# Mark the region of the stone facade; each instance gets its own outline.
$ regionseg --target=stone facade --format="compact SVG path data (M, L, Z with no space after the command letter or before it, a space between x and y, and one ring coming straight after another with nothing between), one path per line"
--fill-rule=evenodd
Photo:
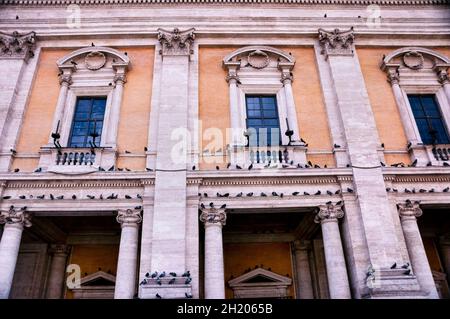
M409 93L434 95L444 124L450 132L450 21L450 9L444 0L384 1L201 1L101 1L6 0L0 10L0 204L0 298L111 298L114 284L114 298L194 298L221 299L226 297L265 296L284 298L449 298L449 262L450 146L423 144L408 97ZM275 96L282 144L274 148L253 147L247 125L246 96ZM100 144L84 148L68 147L76 104L79 97L103 97L106 101ZM270 249L240 255L243 261L229 260L224 246L285 244L289 251L278 260ZM270 262L259 265L260 255Z

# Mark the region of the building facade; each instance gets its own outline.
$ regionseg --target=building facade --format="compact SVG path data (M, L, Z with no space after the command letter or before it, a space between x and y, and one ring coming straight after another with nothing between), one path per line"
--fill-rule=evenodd
M248 0L4 0L0 12L0 298L290 298L295 299L360 298L450 298L450 78L450 8L445 0Z

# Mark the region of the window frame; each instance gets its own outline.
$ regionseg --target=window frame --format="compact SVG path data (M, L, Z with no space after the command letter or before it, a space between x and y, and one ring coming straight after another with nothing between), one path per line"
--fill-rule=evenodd
M278 109L278 105L277 96L276 94L254 94L248 93L250 94L245 94L245 115L246 113L245 120L245 126L247 130L250 128L247 122L253 118L249 118L248 111L248 98L258 98L259 102L259 105L261 112L263 108L262 105L262 100L264 97L268 97L273 98L274 102L276 117L265 118L262 112L261 113L261 117L254 119L262 119L260 120L269 119L276 119L277 121L279 132L279 145L271 145L271 141L267 141L267 147L280 146L283 144L282 137L281 124L280 117L280 113ZM259 144L259 135L257 141L257 146L261 146Z
M424 145L433 145L446 144L450 144L450 138L448 126L445 119L444 115L436 94L426 93L417 94L409 93L407 95L407 99L417 127L419 134L421 140ZM443 142L438 142L434 143L434 141L430 143L424 141L417 121L423 119L427 122L428 130L427 135L433 127L433 124L430 122L434 119L438 119L441 121L446 137L446 142L442 143ZM425 108L422 101L423 97L431 97L437 109L438 115L432 117L428 116ZM421 117L414 115L414 111L413 111L410 98L414 97L418 99L421 109L424 115Z
M69 133L67 145L71 148L86 148L91 147L90 145L78 146L73 146L72 143L74 126L75 122L88 122L88 134L90 133L91 122L96 121L92 117L92 107L95 100L104 100L104 108L102 120L101 119L102 125L102 130L99 137L100 139L98 144L94 144L97 146L101 145L102 137L104 138L103 134L103 126L105 121L105 117L107 102L107 96L78 96L76 100L72 119L72 123L71 128ZM91 101L90 117L86 120L76 120L75 117L77 109L78 103L82 99ZM83 144L87 144L89 135L86 135L85 140Z

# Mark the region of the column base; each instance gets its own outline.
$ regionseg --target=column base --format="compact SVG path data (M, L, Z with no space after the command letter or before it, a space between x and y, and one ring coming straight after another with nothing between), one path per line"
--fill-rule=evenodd
M155 279L147 279L147 283L139 285L139 298L142 299L190 299L192 295L192 284L184 284L186 277L174 277L169 276L161 279L161 285L157 284ZM175 282L173 284L169 284L170 280L174 279L175 278Z
M415 275L404 275L405 269L380 269L375 271L372 275L367 277L367 291L362 296L363 299L427 299L427 294L421 290L420 286Z

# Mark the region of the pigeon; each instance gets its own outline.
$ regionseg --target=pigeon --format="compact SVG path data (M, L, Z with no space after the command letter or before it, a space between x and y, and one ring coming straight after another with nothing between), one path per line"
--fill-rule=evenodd
M418 160L416 159L412 162L411 167L416 167Z
M194 166L196 165L192 166L192 170L196 170L196 166Z
M97 170L101 171L105 171L105 169L99 166L99 169Z
M353 189L349 188L347 188L347 192L352 193L353 193Z
M156 272L152 273L150 277L152 278L156 278L158 274L158 272L154 271Z
M250 164L248 168L248 170L251 170L253 168L253 164Z
M242 169L242 167L238 165L236 165L236 169Z
M447 166L446 167L450 166L450 164L446 162L443 162L443 166Z
M331 205L332 203L332 201L328 201L327 203L326 201L326 205Z
M175 272L170 272L169 274L174 277L176 277L177 276Z
M131 154L131 152L127 150L125 150L125 154Z
M280 193L280 197L283 198L284 196L284 194L282 193Z
M327 190L326 193L331 196L334 194L330 191L328 190Z
M10 196L4 196L1 198L5 199L9 199L12 197Z
M103 200L103 196L104 195L100 194L99 199Z
M266 197L268 196L264 193L262 191L260 196L265 197Z
M419 192L422 193L424 193L428 191L424 189L423 189L419 189Z
M107 170L110 171L114 171L115 167L114 165L112 166Z
M221 196L223 197L229 197L230 194L228 193L226 193Z
M434 188L433 188L428 191L430 193L431 193L435 192Z
M156 294L156 298L158 299L162 299L162 298L157 292Z
M397 267L397 263L395 263L389 268L391 269L395 269Z
M214 207L214 203L212 202L210 202L209 205L212 209Z
M340 148L341 146L337 144L334 144L334 148Z
M387 187L386 190L386 192L390 192L391 188L389 187Z
M147 284L147 280L145 279L143 279L140 283L140 285L144 285Z
M75 200L77 198L75 194L73 196L72 194L72 199Z
M170 285L175 283L176 278L172 278L168 283Z
M449 192L450 188L450 187L445 187L447 188L443 189L443 192Z
M74 61L72 60L69 62L73 65L77 65L78 64Z
M193 297L192 294L190 294L186 292L185 291L185 295L187 299L191 299Z
M272 196L279 196L276 192L272 192Z
M57 196L56 199L60 200L64 199L64 195L60 195L62 196Z
M412 193L409 189L405 188L405 192L408 193Z
M136 196L138 199L142 199L142 196L139 194L136 195Z
M54 194L49 194L50 199L53 200L56 198L52 195Z
M20 195L19 198L22 199L26 199L26 196L24 195Z
M313 195L321 195L321 191L319 190Z
M162 285L162 283L159 277L158 279L157 277L156 282L158 285Z
M252 197L254 193L252 192L248 193L245 195L248 197Z
M342 201L338 201L336 204L336 206L340 206L343 202Z
M243 193L241 192L237 194L236 197L242 197L243 195Z
M132 197L128 195L125 195L126 200L127 199L131 199Z
M87 195L88 198L91 199L95 199L95 196L91 195Z
M152 171L154 170L150 168L146 168L146 171Z
M186 286L188 284L189 284L192 280L191 276L190 278L189 276L185 281Z
M304 192L304 195L308 195L306 196L311 195L307 192Z
M296 196L300 193L296 191L296 192L291 193L293 194L291 195Z
M92 41L91 45L93 48L95 46L93 42Z
M380 164L383 168L384 167L386 166L387 165L382 162L380 162Z
M38 199L44 199L45 197L45 195L40 195L42 196L37 196Z
M40 167L38 168L33 172L42 172L42 168Z
M432 164L433 163L429 162L425 165L428 167L432 166Z
M226 204L224 204L219 208L224 209L226 208Z
M203 209L205 209L205 205L202 203L201 202L200 207Z
M341 190L338 190L334 193L337 195L341 193Z
M144 147L144 151L147 152L148 150L148 148L146 147Z
M227 163L226 169L227 168L228 170L231 166L231 163Z
M297 166L297 168L303 168L303 166L302 165L298 163Z
M220 167L218 166L216 166L216 170L220 170Z
M401 268L406 269L408 269L410 265L409 262L406 262L405 264L401 266Z
M147 272L145 275L146 278L150 278L150 273Z
M14 173L15 171L16 173L20 171L20 170L21 169L18 168L14 169Z
M209 196L207 195L209 194L205 193L202 195L206 198Z
M411 271L411 269L407 269L407 270L403 272L403 274L408 275L410 275Z

